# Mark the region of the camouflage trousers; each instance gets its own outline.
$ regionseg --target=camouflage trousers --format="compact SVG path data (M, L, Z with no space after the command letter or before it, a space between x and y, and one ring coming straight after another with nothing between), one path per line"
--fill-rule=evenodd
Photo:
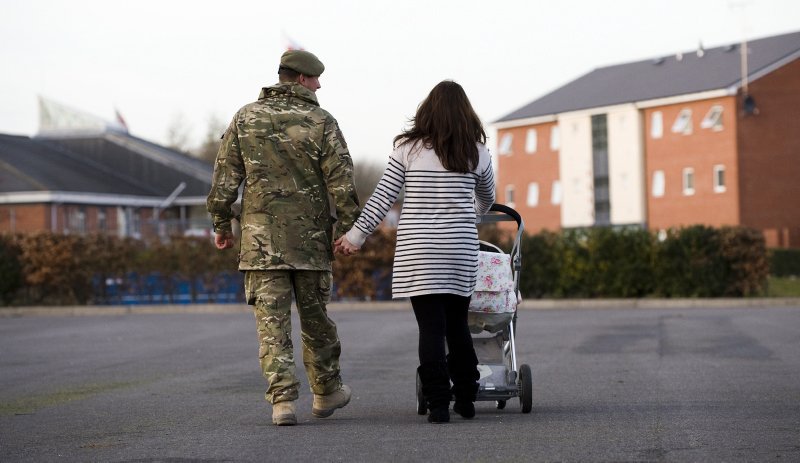
M341 386L339 360L341 349L336 326L327 314L326 305L330 300L331 272L319 271L308 271L270 270L270 271L245 271L245 290L248 303L253 305L260 345L259 356L262 371L269 384L265 396L270 403L297 400L299 383L296 377L291 328L291 312L292 294L294 293L301 326L301 334L303 361L311 390L315 394L329 394Z

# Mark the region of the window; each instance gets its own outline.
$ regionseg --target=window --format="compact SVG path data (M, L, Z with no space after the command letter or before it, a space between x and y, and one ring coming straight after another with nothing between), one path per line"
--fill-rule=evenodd
M530 207L537 207L539 200L539 188L538 183L529 183L528 189L527 200L527 205Z
M722 165L716 165L713 169L713 188L714 192L719 193L726 191L725 176L725 167Z
M68 215L68 225L70 232L75 232L83 235L86 231L86 216L85 207L79 206L80 207L70 208Z
M562 198L562 193L561 184L559 180L555 180L552 184L551 195L551 204L556 205L561 204Z
M663 134L663 116L661 111L656 111L652 113L651 120L651 137L655 139L662 138Z
M507 185L505 189L505 198L506 204L510 207L514 207L514 185Z
M683 168L683 195L692 195L695 193L694 180L694 168Z
M501 139L500 145L497 152L501 155L510 155L511 153L513 139L513 135L510 133L505 133Z
M537 149L537 134L536 129L528 129L526 139L525 151L528 153L535 153Z
M683 109L679 114L674 123L671 130L675 133L681 133L685 135L692 133L692 113L691 109Z
M558 150L560 147L560 133L559 128L556 124L551 128L550 139L550 149L554 151Z
M652 197L663 197L665 192L665 178L664 171L658 170L654 171L652 181Z
M610 185L608 151L608 118L606 114L591 115L592 139L593 173L593 186L595 221L596 225L610 225Z
M129 216L131 236L138 238L141 237L141 219L139 209L130 207L126 209Z
M99 208L97 212L97 230L101 232L107 231L107 221L106 212L105 208Z
M706 129L711 129L715 131L719 131L723 129L722 121L723 107L715 104L709 111L704 118L701 123L701 128Z

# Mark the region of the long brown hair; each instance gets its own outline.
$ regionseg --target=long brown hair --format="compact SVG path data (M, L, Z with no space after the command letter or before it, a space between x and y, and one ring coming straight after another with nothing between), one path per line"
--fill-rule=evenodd
M411 143L414 150L420 142L425 147L434 150L444 168L450 171L465 173L471 172L478 166L479 156L476 142L485 143L486 137L483 127L462 87L454 81L446 80L436 85L417 109L415 117L411 120L412 126L394 138L395 145L400 146Z

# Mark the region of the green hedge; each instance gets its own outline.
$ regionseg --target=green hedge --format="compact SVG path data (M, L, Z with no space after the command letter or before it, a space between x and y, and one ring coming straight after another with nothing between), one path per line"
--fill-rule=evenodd
M602 228L539 233L522 237L522 270L520 276L520 290L525 298L729 297L765 294L771 254L773 275L800 275L800 250L774 250L768 255L762 234L749 228L693 226L670 231L662 241L649 232L635 228L620 229ZM29 235L0 236L0 304L84 304L107 300L104 288L92 284L92 280L113 278L134 272L140 275L160 274L164 285L173 285L176 279L191 280L193 286L199 278L206 288L213 287L219 273L236 270L236 250L218 252L208 238L174 238L165 243L95 236L76 236L41 233ZM379 284L384 284L390 276L395 237L392 231L382 231L371 236L360 256L336 259L333 273L337 284L337 298L373 299L384 296ZM508 250L511 246L495 226L482 231L481 237Z
M763 237L760 232L742 227L713 228L702 226L694 226L670 231L662 242L646 230L630 228L623 229L599 228L565 231L561 233L544 232L524 237L522 243L523 268L520 277L520 289L524 297L531 298L661 297L701 297L746 296L760 294L764 291L768 272L767 255Z
M0 235L0 305L5 305L10 303L18 289L22 286L23 282L22 265L20 261L20 257L21 251L15 242L9 237Z
M770 252L770 275L778 277L800 276L800 249L772 249Z
M221 252L215 249L209 238L174 237L168 242L152 242L103 236L82 236L47 233L0 236L0 303L20 305L54 305L95 303L107 300L104 285L95 285L92 281L126 277L132 272L139 275L158 274L167 291L171 290L170 285L180 278L190 281L193 299L195 280L200 277L207 286L213 285L219 273L236 271L236 251L232 249Z

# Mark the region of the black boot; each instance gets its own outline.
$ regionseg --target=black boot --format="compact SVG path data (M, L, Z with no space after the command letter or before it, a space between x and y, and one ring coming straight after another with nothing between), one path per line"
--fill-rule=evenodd
M473 351L459 355L448 354L447 362L449 373L453 383L452 394L455 400L453 410L464 418L473 418L475 415L475 409L474 404L479 386L478 381L480 377L477 367L478 362L473 349Z
M449 405L451 396L449 379L446 364L441 362L428 362L418 366L418 371L421 383L422 393L430 412L427 420L432 423L445 423L449 422Z

